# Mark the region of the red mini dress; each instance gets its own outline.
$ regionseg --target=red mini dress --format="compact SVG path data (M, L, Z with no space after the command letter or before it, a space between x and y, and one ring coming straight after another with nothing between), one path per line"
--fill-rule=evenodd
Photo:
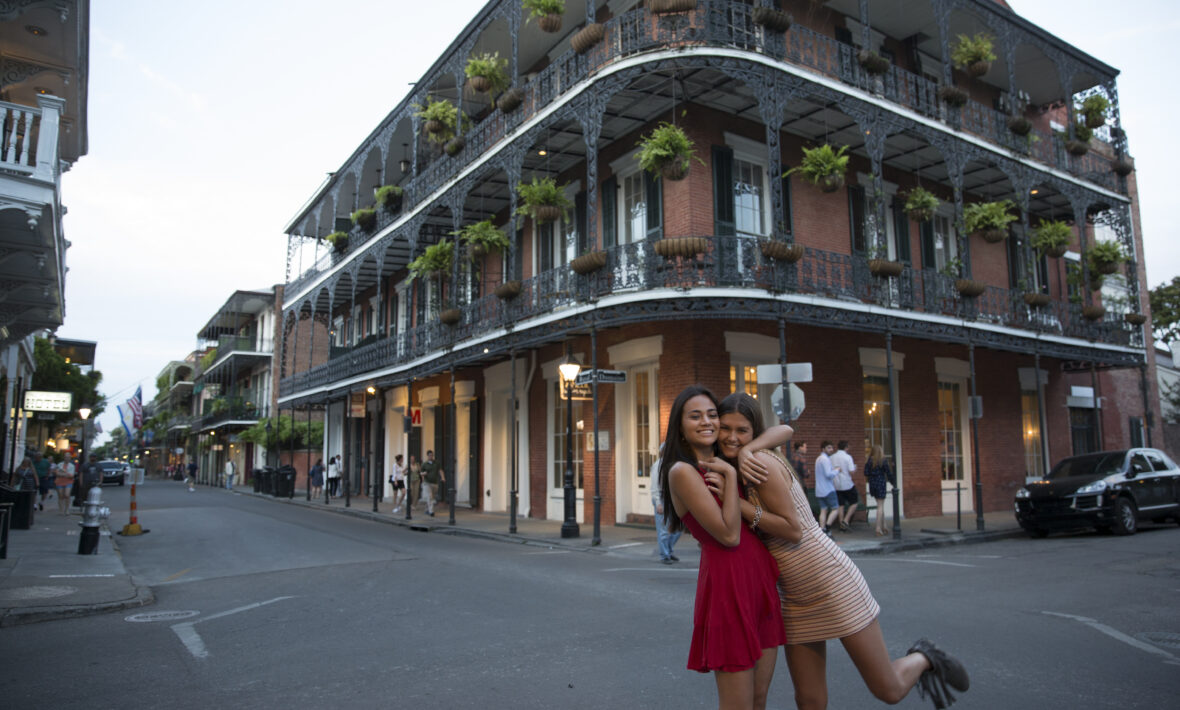
M733 548L723 546L687 512L682 521L701 546L701 553L694 612L694 626L687 667L698 672L722 671L735 672L753 668L765 649L783 645L786 641L776 583L778 575L777 565L759 539L743 523L739 544Z

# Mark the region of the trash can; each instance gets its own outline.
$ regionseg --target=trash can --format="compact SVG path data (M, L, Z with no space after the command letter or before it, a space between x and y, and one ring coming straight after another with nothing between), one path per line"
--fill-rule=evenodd
M286 465L279 468L276 474L275 497L284 497L293 498L296 473L296 469L290 465Z
M256 479L258 482L258 491L263 494L273 495L273 490L274 468L269 466L265 466L256 471Z
M10 520L13 504L5 502L0 504L0 559L7 559L8 537Z
M17 529L26 530L30 529L33 523L33 515L36 491L25 491L0 484L0 503L11 503L12 507L9 524L11 529Z

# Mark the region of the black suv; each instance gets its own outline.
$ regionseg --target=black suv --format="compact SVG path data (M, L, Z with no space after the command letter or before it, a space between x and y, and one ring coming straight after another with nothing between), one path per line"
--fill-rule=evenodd
M98 465L102 472L102 483L117 483L121 486L125 485L126 473L126 467L124 463L118 461L108 460L98 462Z
M1170 516L1180 523L1180 469L1166 454L1156 449L1137 448L1088 454L1063 459L1043 479L1029 483L1016 492L1015 513L1020 526L1033 537L1042 537L1052 530L1093 527L1101 531L1127 535L1136 533L1139 520L1162 521Z

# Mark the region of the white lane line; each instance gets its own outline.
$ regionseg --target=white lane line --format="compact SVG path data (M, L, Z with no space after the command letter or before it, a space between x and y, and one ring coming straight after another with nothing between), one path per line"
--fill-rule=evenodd
M268 600L239 607L193 621L175 624L170 627L195 659L208 658L208 652L202 638L195 629L195 624L254 609L280 601L293 598L293 596L282 596Z
M606 549L614 550L643 545L651 543L635 542L630 543L626 543L610 546Z
M542 555L550 555L569 554L571 550L545 550L547 551L531 552L523 553L523 556Z
M1043 614L1077 621L1126 644L1146 652L1162 656L1174 662L1180 661L1176 656L1160 648L1127 635L1109 626L1090 618L1048 611L1042 611Z
M49 575L49 578L107 578L114 577L114 574L56 574L52 575Z
M931 564L938 565L963 567L972 568L977 566L975 565L935 560L921 559L890 558L878 556L879 561ZM864 558L858 558L859 565Z

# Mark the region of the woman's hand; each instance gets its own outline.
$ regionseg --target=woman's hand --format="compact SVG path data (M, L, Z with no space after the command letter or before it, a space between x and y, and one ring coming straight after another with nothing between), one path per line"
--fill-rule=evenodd
M723 504L724 500L725 478L722 474L712 471L707 471L703 474L706 485L710 492L714 494Z
M764 483L767 479L769 473L766 465L755 456L755 451L747 445L739 450L737 459L740 472L743 479L747 484L756 486Z

